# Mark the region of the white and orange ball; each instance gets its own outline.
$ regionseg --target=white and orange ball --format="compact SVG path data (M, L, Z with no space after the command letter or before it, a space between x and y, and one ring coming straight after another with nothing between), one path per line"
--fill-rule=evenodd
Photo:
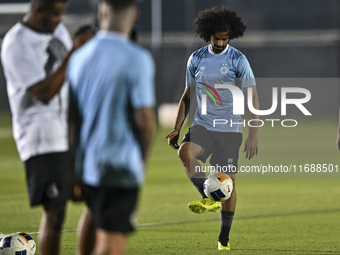
M218 173L213 173L209 175L206 179L204 183L204 192L207 197L212 200L221 202L226 200L229 199L232 194L233 190L233 182L231 178L226 174L221 172L216 172Z
M7 235L3 237L0 243L0 255L14 255L18 254L33 255L36 253L36 245L33 238L27 234L23 233L17 233L15 234Z

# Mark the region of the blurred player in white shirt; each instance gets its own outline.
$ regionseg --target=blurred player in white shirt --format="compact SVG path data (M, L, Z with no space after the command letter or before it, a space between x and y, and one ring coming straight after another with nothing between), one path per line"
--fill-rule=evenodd
M60 233L64 219L66 202L70 194L68 162L67 120L68 98L68 85L65 81L65 71L68 60L73 51L83 43L86 39L83 34L76 37L73 42L65 26L61 23L62 15L66 8L66 0L31 0L30 9L26 16L9 30L3 41L1 53L1 58L7 84L7 88L12 115L14 137L20 157L25 166L29 197L31 206L43 205L44 211L40 227L39 246L41 255L59 254Z

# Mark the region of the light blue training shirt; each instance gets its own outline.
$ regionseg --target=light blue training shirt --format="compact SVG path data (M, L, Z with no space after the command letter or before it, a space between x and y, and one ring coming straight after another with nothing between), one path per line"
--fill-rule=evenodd
M133 109L154 107L155 103L154 86L154 63L150 53L138 46L121 33L105 31L99 31L98 34L72 55L68 65L67 73L70 84L70 98L78 107L81 119L80 142L76 154L75 170L85 184L96 187L119 188L135 188L140 186L144 178L144 167L141 149L134 132L133 115Z
M196 88L197 108L192 125L200 125L211 131L222 132L238 132L242 133L242 115L233 115L233 96L229 89L221 88L216 88L216 84L226 84L236 86L243 92L244 88L256 85L254 75L247 59L240 51L228 45L224 51L219 54L214 54L210 49L210 44L196 51L189 57L187 65L186 84L188 86ZM203 96L206 99L202 100ZM245 97L245 102L248 102Z

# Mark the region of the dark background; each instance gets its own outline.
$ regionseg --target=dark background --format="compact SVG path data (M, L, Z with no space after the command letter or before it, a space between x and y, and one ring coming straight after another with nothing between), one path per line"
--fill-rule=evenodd
M159 47L154 47L151 41L152 13L152 1L145 0L138 3L140 11L140 17L136 25L138 33L139 43L151 50L154 56L157 67L157 92L158 104L179 102L178 101L184 89L185 71L187 59L193 51L206 44L200 39L193 35L193 21L199 11L215 6L227 5L236 10L248 27L244 37L230 42L230 44L243 52L247 57L257 78L339 78L339 73L340 1L336 0L277 0L273 1L257 0L214 0L210 1L202 0L162 0L162 18L163 40ZM65 16L65 22L72 33L81 24L95 22L97 4L95 0L69 0L67 12ZM335 115L338 111L338 101L339 95L337 79L332 79L332 85L313 83L311 90L321 93L326 92L320 98L317 114L326 115ZM2 38L8 29L21 19L24 14L0 14L0 38ZM9 110L4 79L1 67L0 76L0 112L8 112ZM271 105L271 91L268 85L262 86L258 84L261 105ZM2 3L28 3L28 1L8 1L0 0L0 8ZM332 105L328 101L327 93L332 96ZM319 98L319 94L312 94L312 99Z

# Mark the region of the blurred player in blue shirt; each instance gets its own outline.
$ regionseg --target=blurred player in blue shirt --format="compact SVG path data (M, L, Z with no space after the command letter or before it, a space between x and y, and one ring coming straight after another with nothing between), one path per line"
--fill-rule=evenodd
M175 149L179 149L178 153L188 177L202 196L202 200L190 202L188 206L190 210L196 213L202 213L211 211L218 212L221 208L221 229L218 242L218 250L230 250L229 235L236 205L235 173L237 172L239 151L242 140L242 128L244 123L241 115L234 114L233 104L235 100L235 95L231 90L239 92L237 96L247 96L248 89L251 90L254 109L259 109L259 104L254 76L247 58L240 51L229 45L229 40L243 36L246 27L234 11L227 7L222 7L209 9L202 11L195 20L196 32L208 45L194 52L189 58L187 66L186 87L179 104L178 113L173 130L166 137L170 146ZM203 185L206 176L197 160L206 161L211 155L210 162L216 170L225 172L232 178L234 188L231 197L222 203L211 200L204 194ZM243 152L246 152L246 158L250 159L258 153L257 130L257 115L250 113L250 119L254 120L250 128ZM191 128L184 137L180 147L177 143L182 125L189 111L190 105L190 99L197 97L197 106ZM225 85L231 86L230 90L223 87Z
M68 67L68 76L70 83L70 131L76 144L75 167L76 175L81 183L81 190L88 206L96 236L96 241L93 254L123 254L125 247L127 234L133 231L133 218L139 188L143 181L148 152L155 124L154 109L155 102L154 89L154 64L150 53L138 46L128 38L137 15L137 11L133 0L102 0L99 7L99 18L101 30L81 50L77 51L71 59ZM81 255L88 252L80 251ZM81 230L86 231L83 226Z

